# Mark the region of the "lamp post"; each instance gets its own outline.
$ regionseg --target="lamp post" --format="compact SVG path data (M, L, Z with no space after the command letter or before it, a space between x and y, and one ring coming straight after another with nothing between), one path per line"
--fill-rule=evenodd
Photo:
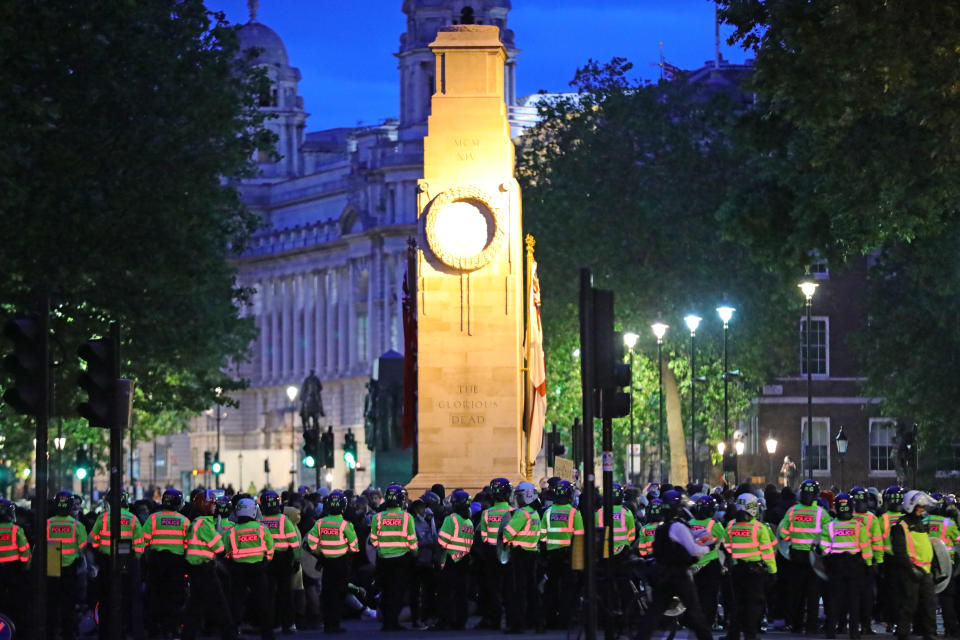
M724 440L728 439L728 379L729 375L728 360L728 325L735 311L733 307L725 305L717 308L716 310L723 323L723 376L724 398Z
M635 473L634 462L634 436L635 438L633 407L633 395L634 390L633 377L634 348L639 337L637 333L630 332L623 333L623 341L628 350L629 356L629 365L631 373L631 377L629 395L629 434L630 452L629 477L631 483L633 479Z
M702 318L693 314L685 316L684 321L690 331L690 381L691 403L691 458L690 481L695 482L697 478L696 473L696 404L695 383L696 379L695 372L695 341L696 331L702 319Z
M241 451L238 455L238 469L239 477L238 486L237 490L241 492L243 491L243 455Z
M842 492L845 486L844 475L844 460L848 445L848 439L843 430L842 424L835 438L836 447L839 455L840 469L840 486Z
M808 474L808 478L813 478L813 469L810 463L810 456L813 444L812 433L812 388L811 359L811 318L812 300L818 284L808 279L798 285L805 297L806 318L805 323L805 365L807 381L807 444L803 462Z
M291 422L291 454L290 475L291 473L290 489L294 491L296 483L296 450L295 421L294 417L295 411L295 405L294 403L298 393L298 387L291 385L286 388L286 394L290 402Z
M215 460L219 463L221 452L221 429L220 429L222 414L221 416L222 399L221 401L222 387L215 387L216 401L216 412L215 416L216 426L216 449ZM220 489L220 473L215 474L215 488Z
M663 483L664 477L663 450L664 422L663 387L662 349L663 339L669 326L659 322L652 325L652 329L657 339L658 357L658 417L659 421L658 438L658 459L659 475L658 480Z
M743 453L745 448L745 444L742 433L738 431L735 434L735 441L734 445L735 453L735 480L738 487L740 483L739 472L739 458Z
M768 455L769 460L770 476L772 479L774 470L773 467L773 456L775 455L778 443L778 441L770 434L765 442L765 444Z

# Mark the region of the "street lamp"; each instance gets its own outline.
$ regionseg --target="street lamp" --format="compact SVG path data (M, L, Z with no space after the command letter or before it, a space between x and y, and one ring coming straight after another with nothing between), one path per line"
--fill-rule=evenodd
M843 430L842 424L835 438L836 447L839 455L840 467L840 485L842 491L845 486L844 477L844 460L848 445L848 439Z
M633 379L634 348L640 335L632 332L627 332L623 334L623 341L629 352L629 365L631 373L629 404L629 412L630 422L629 431L630 453L630 463L629 467L630 477L632 483L635 471L634 464L634 437L633 390L634 392Z
M222 402L221 397L222 391L221 387L215 387L216 401L216 412L215 416L216 424L216 449L215 460L219 463L221 454L221 427L220 429L222 414L221 415ZM220 473L215 474L215 488L220 489Z
M805 365L807 377L807 445L803 461L808 473L809 478L813 478L813 471L810 459L813 445L812 432L813 427L812 418L812 378L810 362L811 358L811 319L812 299L819 284L808 279L798 285L805 297L806 318L805 323Z
M298 393L298 387L291 385L286 388L286 394L290 402L291 422L291 461L290 470L291 478L290 489L293 490L296 484L296 448L295 425L294 412L295 414L295 405L294 403Z
M735 477L736 483L739 487L740 482L739 471L739 459L741 455L743 455L745 448L744 434L738 430L734 435L735 443L734 441L735 461Z
M690 380L691 402L691 467L690 478L691 482L697 481L696 470L696 447L695 380L695 343L696 331L702 319L702 318L693 314L684 317L684 321L690 332Z
M728 380L729 376L727 339L729 323L735 311L733 307L724 305L717 308L716 310L723 323L723 376L724 398L724 439L728 439Z
M657 339L658 355L658 407L659 421L658 444L658 456L659 476L658 480L662 482L664 478L663 449L664 425L663 386L662 348L663 339L669 326L666 324L658 322L653 324L651 327Z
M778 443L778 441L770 434L765 442L765 444L769 459L770 475L771 479L773 476L773 456L775 455Z

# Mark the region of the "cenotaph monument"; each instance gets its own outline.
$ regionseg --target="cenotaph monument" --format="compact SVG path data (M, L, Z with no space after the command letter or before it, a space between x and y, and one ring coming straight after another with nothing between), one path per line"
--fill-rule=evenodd
M449 488L478 489L499 475L517 483L522 475L523 374L522 369L523 303L523 246L520 191L514 176L515 155L504 99L504 66L506 54L495 25L455 25L442 28L430 47L436 58L435 85L424 148L424 178L419 182L417 274L418 359L418 472L408 485L411 494L439 482Z

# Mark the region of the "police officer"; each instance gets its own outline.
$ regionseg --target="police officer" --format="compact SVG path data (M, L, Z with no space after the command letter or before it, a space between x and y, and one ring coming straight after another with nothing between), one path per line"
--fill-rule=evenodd
M310 551L322 559L323 572L322 585L322 605L325 633L340 633L345 631L341 624L343 604L347 594L347 587L352 565L352 555L358 552L357 536L353 524L342 517L347 504L347 499L341 491L333 491L327 498L324 515L307 534L305 544Z
M217 496L215 510L215 523L216 529L222 533L226 532L236 524L232 519L233 513L233 505L226 495Z
M924 518L928 528L928 533L931 539L940 539L949 553L952 561L955 562L956 554L955 546L960 536L957 523L947 515L947 500L942 494L934 494L930 497L937 501L936 506ZM955 605L955 585L951 576L948 586L936 595L940 605L946 636L953 637L960 635L960 625L958 621Z
M182 640L193 640L204 617L209 616L219 626L222 640L235 640L239 637L230 612L230 607L216 569L216 559L226 551L222 535L216 529L213 517L216 507L216 496L213 491L204 490L194 494L191 503L191 510L195 517L190 524L185 545L185 560L188 567L190 590L185 612Z
M736 593L733 610L728 616L729 626L725 640L739 640L741 634L748 640L755 640L759 631L765 596L765 583L769 577L776 574L777 568L774 556L775 539L769 528L759 520L760 506L757 496L751 493L744 493L737 497L735 518L728 523L724 538L733 563L731 579Z
M513 511L503 531L503 541L511 547L511 553L508 568L510 572L507 583L507 632L522 633L528 628L542 628L538 583L538 551L540 536L540 518L537 508L537 494L535 486L529 482L520 482L517 487L515 494L517 509Z
M464 630L468 611L469 556L474 540L474 526L470 516L471 495L462 489L457 489L450 495L450 507L452 512L445 518L438 534L438 543L444 551L440 576L441 592L441 603L439 621L436 630Z
M884 512L880 515L881 525L881 541L883 548L884 561L880 566L878 601L880 605L881 616L886 625L886 633L892 633L896 622L899 607L898 582L902 574L890 563L893 553L890 539L892 528L902 515L902 506L905 490L898 485L891 485L883 491L883 502Z
M412 560L418 547L413 517L405 510L406 493L402 486L392 483L387 489L383 497L383 510L376 514L371 523L370 542L377 552L376 570L377 574L377 582L381 587L380 617L383 631L394 631L406 629L398 623L405 594L405 588L412 570Z
M854 486L850 492L850 496L854 503L854 516L866 529L871 544L872 558L866 570L862 587L858 593L860 613L860 634L865 635L875 635L872 628L874 595L874 587L877 582L878 567L882 565L884 557L883 535L881 521L869 508L867 490L861 486ZM850 624L856 624L856 621L851 619Z
M700 495L694 502L692 511L694 516L688 524L695 535L705 532L708 540L716 541L716 546L698 560L694 565L695 571L694 578L703 612L708 624L712 626L717 617L717 600L721 582L722 570L720 563L718 547L726 538L726 531L721 523L714 518L717 508L716 500L712 496L706 495Z
M641 557L646 557L651 555L655 533L657 529L663 521L663 503L659 498L655 498L650 501L646 514L646 520L640 530L638 537L638 552Z
M110 528L110 506L111 498L108 492L105 501L105 510L101 512L90 531L91 546L95 553L98 568L100 603L104 605L100 609L100 637L105 637L110 626L107 622L107 618L115 613L120 614L106 604L106 600L110 591L110 550L113 543ZM129 495L123 490L120 494L120 543L123 550L125 541L130 545L129 552L131 557L125 559L126 566L122 574L122 589L133 598L139 597L139 584L138 559L144 551L144 541L142 529L138 520L129 510ZM129 618L131 607L125 607L123 613L125 627L129 627L131 622Z
M805 630L809 635L817 632L819 601L822 589L821 581L814 572L809 561L809 550L819 539L825 525L830 519L829 513L815 502L821 493L819 483L812 479L805 479L800 488L800 503L790 507L779 524L780 539L790 542L790 560L788 564L788 573L785 577L790 585L787 603L787 617L795 633Z
M184 604L186 563L184 559L187 532L191 521L180 513L183 503L183 493L170 487L163 492L161 499L162 508L148 517L143 526L143 537L146 556L147 576L147 628L168 635L180 632L181 610Z
M933 550L923 517L925 510L934 507L936 503L924 492L913 490L905 492L902 504L903 516L895 523L891 525L890 538L893 554L889 564L898 577L898 586L897 599L899 603L896 632L898 640L907 640L913 623L925 640L929 640L936 636L936 628L934 588L931 572Z
M47 520L47 542L56 544L60 576L47 579L51 610L59 612L60 631L62 640L71 640L75 637L76 623L75 607L77 600L78 578L77 573L78 559L87 542L87 533L85 527L72 516L75 504L75 495L70 491L59 491L54 498L54 515Z
M20 614L24 609L24 586L27 578L26 571L32 558L32 552L22 527L16 524L16 508L13 502L5 498L0 498L0 611L9 616L17 624L26 619Z
M263 516L261 521L270 533L274 543L274 556L268 565L268 590L275 597L274 608L276 618L284 633L296 630L293 605L292 580L295 569L299 564L301 549L301 537L295 524L282 513L282 507L279 495L273 491L268 490L261 493L260 498L261 511Z
M826 638L834 638L837 629L849 615L849 638L860 638L860 593L864 588L867 567L871 564L873 552L867 527L854 517L853 500L848 493L839 493L834 500L835 519L824 526L819 542L825 557L826 568L829 579L827 584L829 604L826 608Z
M613 557L625 560L624 556L636 539L636 522L632 511L624 506L624 489L620 484L614 483L612 487L613 517ZM604 514L602 505L597 511L595 522L596 528L603 528Z
M558 483L554 493L555 503L546 510L541 519L541 539L545 544L545 554L547 580L543 603L546 627L554 629L568 629L570 612L573 608L575 591L573 583L572 566L572 549L574 537L584 535L584 527L581 513L572 506L574 489L570 482L563 480Z
M679 490L672 489L663 493L661 499L666 510L664 523L657 528L653 545L653 554L656 560L655 580L653 586L653 602L641 621L637 639L648 640L666 608L674 597L678 597L686 607L685 623L695 634L698 640L712 640L710 628L703 615L696 589L689 567L709 551L709 547L696 542L687 522L692 516L688 507L693 505Z
M495 478L490 482L489 490L494 502L491 506L482 512L478 526L481 544L479 551L479 558L482 568L481 621L476 625L476 629L500 630L503 611L503 603L502 596L506 588L508 577L507 568L499 562L496 551L497 539L501 523L509 520L513 509L509 503L513 489L512 484L505 478Z
M257 505L250 497L238 500L236 507L237 524L227 533L226 556L230 563L229 567L232 593L232 617L238 624L243 620L245 606L251 594L257 608L256 624L260 627L261 640L273 640L274 636L272 625L273 613L272 609L273 595L268 589L267 566L274 554L274 544L273 539L266 527L256 519L259 514Z

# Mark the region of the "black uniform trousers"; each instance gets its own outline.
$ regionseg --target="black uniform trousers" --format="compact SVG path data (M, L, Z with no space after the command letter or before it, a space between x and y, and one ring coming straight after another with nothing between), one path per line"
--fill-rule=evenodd
M25 568L25 563L17 561L0 564L0 612L9 618L15 624L21 636L31 623L30 616L30 608L26 606L27 597L31 592L30 586L32 578L30 573Z
M399 626L399 615L405 599L412 563L412 557L408 552L403 555L396 557L378 557L376 561L376 579L381 591L380 614L382 625L385 630L394 629Z
M790 569L786 578L790 587L787 592L788 602L787 614L789 623L796 634L802 631L812 634L817 633L819 606L819 601L822 589L822 582L814 572L810 563L808 550L801 550L791 549L791 558L786 566Z
M916 631L925 639L934 638L937 632L936 619L936 605L932 575L911 567L910 571L903 569L891 572L894 576L899 573L900 579L897 583L896 597L899 602L896 635L899 640L906 640L910 634L911 627L915 622L917 626Z
M957 589L956 582L952 577L947 587L936 596L941 610L946 636L953 637L960 635L960 624L958 624L958 618L956 608Z
M501 621L503 614L503 594L507 586L509 573L507 567L500 563L495 544L481 543L480 548L480 558L483 565L482 570L482 580L481 587L483 594L481 601L483 605L481 613L482 617L481 626L485 628L499 630L501 626Z
M878 602L880 613L880 619L890 627L896 624L899 613L899 598L897 594L899 589L898 581L902 578L902 573L895 565L892 555L886 554L884 563L879 566L878 591Z
M543 610L547 628L554 629L567 629L569 625L570 615L574 608L575 594L573 575L571 564L571 546L545 551L547 581L543 603Z
M759 629L764 605L768 572L763 562L737 562L731 570L731 580L733 589L736 594L734 600L734 605L728 614L728 626L726 640L738 640L742 634L747 640L752 640L758 637Z
M262 561L254 563L230 562L231 598L231 612L234 620L239 626L244 618L245 607L251 596L257 610L255 620L263 640L273 640L274 636L272 627L273 611L273 594L269 591L267 573L267 561Z
M289 549L281 551L276 551L273 559L268 563L267 572L269 593L274 597L273 608L275 618L272 624L286 630L293 626L295 621L292 588L292 579L294 572L294 563L293 552Z
M858 595L859 599L859 607L860 613L859 620L861 633L872 633L872 627L875 592L875 586L879 569L877 564L865 567L862 584ZM851 617L851 624L855 623Z
M440 574L440 605L439 609L440 627L452 630L464 630L468 615L468 586L470 578L469 565L469 555L456 562L449 558L446 559Z
M713 560L705 565L695 574L694 578L704 617L708 625L712 627L717 617L717 605L722 573L719 560Z
M78 579L77 568L80 564L80 560L75 560L71 565L62 567L60 577L47 577L48 603L48 614L53 613L58 619L60 630L61 640L73 640L76 635L76 609L78 590Z
M179 633L182 609L185 603L186 585L185 577L187 566L184 556L161 550L149 550L146 557L147 585L147 628L158 631Z
M507 566L510 572L507 585L507 629L514 631L523 631L529 628L536 628L542 624L541 620L540 601L538 587L538 551L526 551L515 547L511 552L510 560Z
M208 561L200 564L188 565L188 571L190 588L189 595L185 610L182 640L194 640L204 619L213 620L219 628L222 640L237 640L238 634L231 612L216 566L216 561Z
M686 608L684 622L694 632L698 640L712 640L711 631L704 618L694 582L689 567L685 565L658 564L654 573L653 594L653 602L641 621L637 636L637 640L648 640L657 626L663 613L667 608L674 597L678 597Z
M860 630L858 622L860 618L860 597L865 583L866 567L861 556L854 554L829 554L825 559L828 576L827 591L828 602L825 632L829 635L835 634L837 629L842 627L845 620L849 620L849 638L860 638Z
M345 599L347 595L348 585L352 562L349 553L336 557L322 557L321 596L324 630L330 632L337 630L340 626Z

